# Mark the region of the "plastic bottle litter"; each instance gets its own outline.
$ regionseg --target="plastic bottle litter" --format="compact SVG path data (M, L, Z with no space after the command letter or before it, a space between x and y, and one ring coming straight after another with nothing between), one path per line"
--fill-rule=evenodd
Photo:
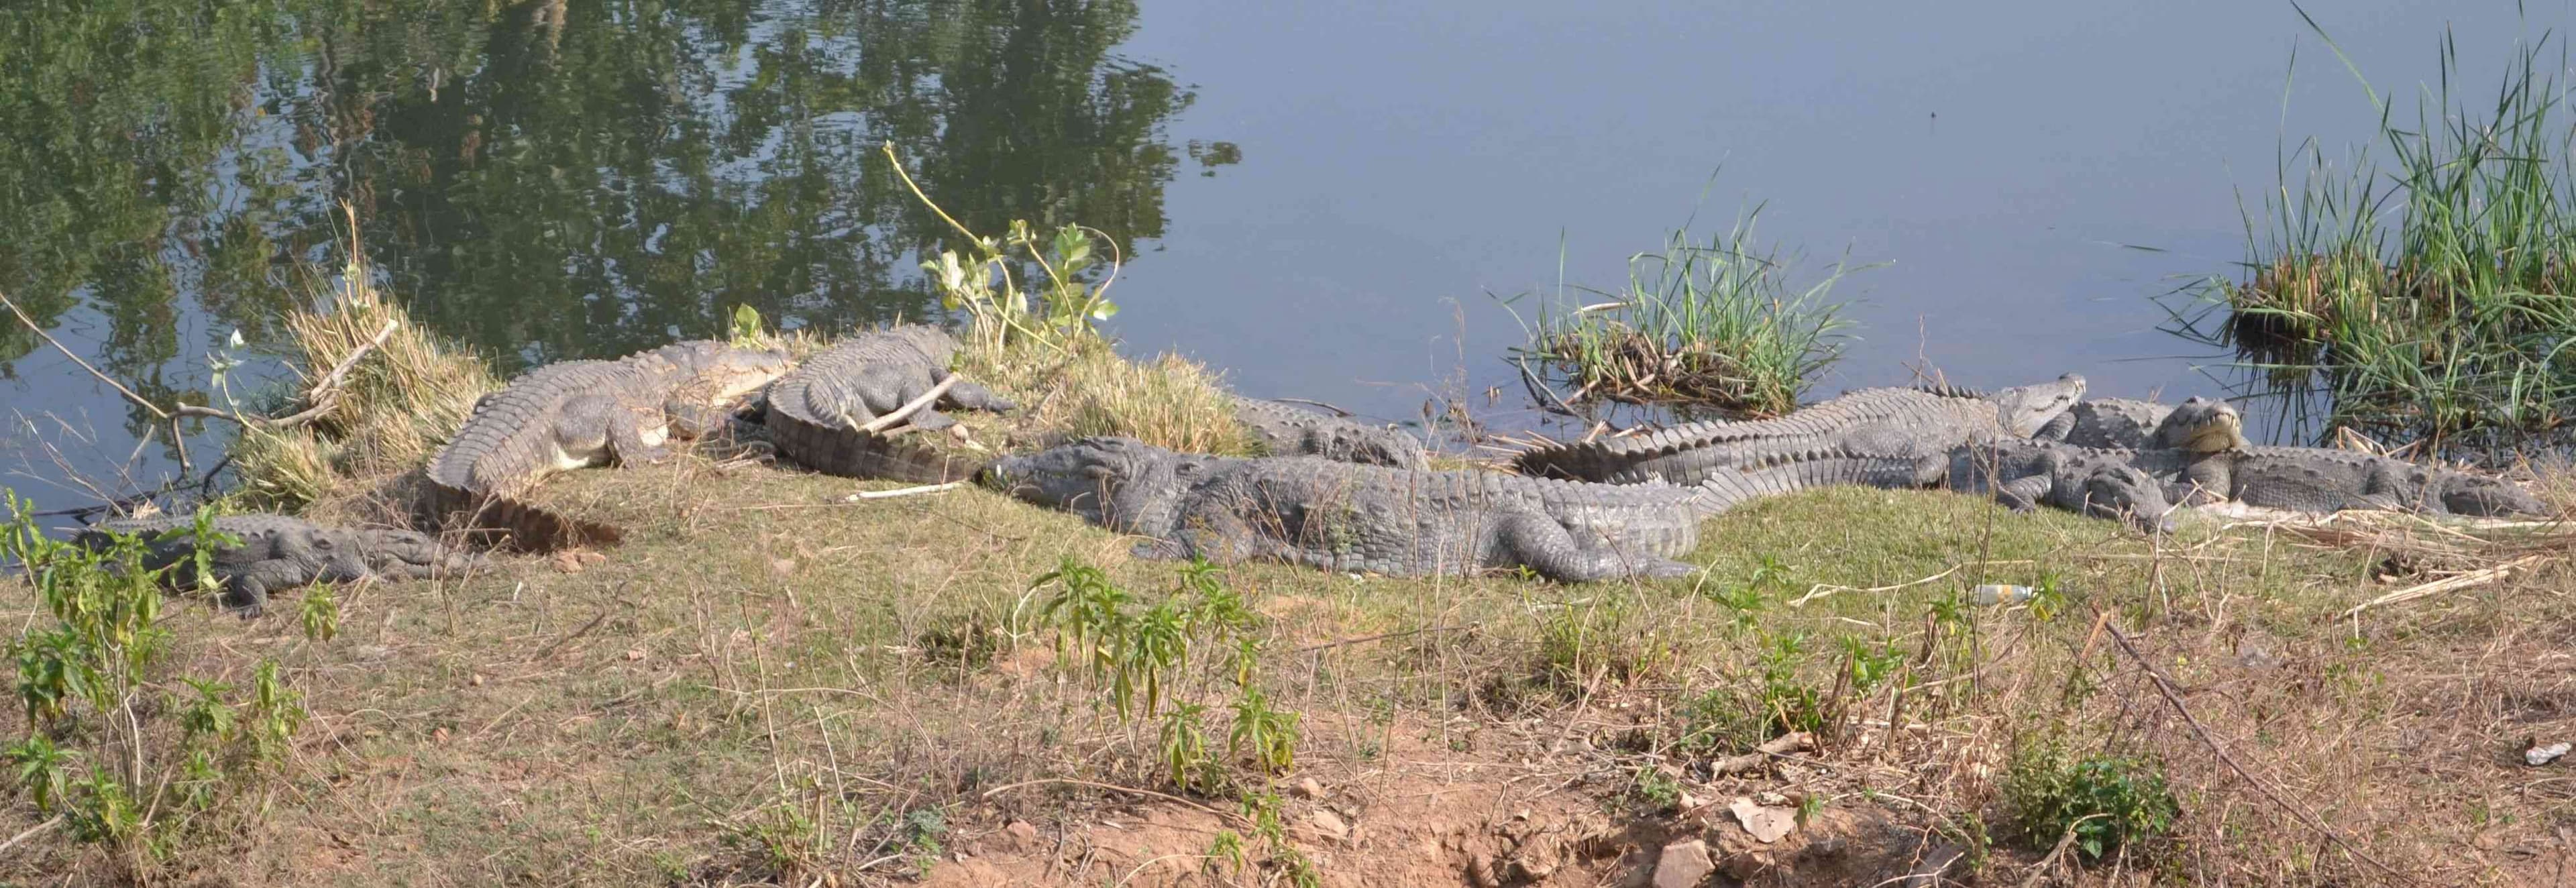
M1992 606L1998 604L2021 604L2029 601L2036 596L2036 589L2028 586L2000 584L1985 584L1974 587L1971 591L1972 602L1979 606Z

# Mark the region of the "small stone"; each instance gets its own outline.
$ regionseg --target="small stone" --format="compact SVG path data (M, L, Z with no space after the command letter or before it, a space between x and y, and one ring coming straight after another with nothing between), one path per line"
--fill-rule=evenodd
M1737 798L1729 808L1743 828L1759 842L1766 844L1777 842L1795 828L1795 810L1791 808L1759 805L1749 798Z
M2525 751L2525 760L2528 765L2536 767L2546 765L2567 755L2573 747L2567 741L2544 746L2533 746Z
M1350 828L1348 824L1342 817L1330 810L1320 808L1309 814L1308 820L1316 829L1326 837L1339 842L1349 838Z
M1695 888L1715 869L1706 841L1697 839L1668 845L1663 849L1656 865L1651 885L1655 888Z
M474 673L469 676L469 686L481 687L486 681L484 676L479 673Z
M1011 847L1022 850L1036 849L1041 834L1036 826L1025 821L1015 820L1005 825L1004 832Z
M1497 876L1492 865L1487 858L1481 855L1470 856L1468 864L1468 881L1476 888L1501 888L1502 882Z
M1298 781L1292 789L1292 794L1297 797L1312 800L1323 798L1324 791L1320 782L1309 776Z
M629 662L640 661L646 658L647 652L641 648L631 648L624 652L624 658Z

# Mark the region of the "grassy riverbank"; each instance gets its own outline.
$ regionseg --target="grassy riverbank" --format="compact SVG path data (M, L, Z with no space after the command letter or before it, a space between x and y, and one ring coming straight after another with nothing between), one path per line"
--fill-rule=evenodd
M1667 841L1704 837L1726 871L1779 884L1842 884L1964 851L1955 872L2012 885L2070 835L2050 867L2082 867L2087 885L2172 879L2267 884L2532 881L2567 864L2553 834L2576 820L2576 795L2560 772L2519 764L2522 738L2576 735L2565 665L2569 576L2552 554L2492 583L2347 614L2375 597L2457 571L2566 548L2553 529L2496 532L2493 542L2396 522L2331 530L2193 528L2161 543L2058 512L2024 516L1947 493L1843 489L1780 498L1708 522L1688 580L1565 586L1512 578L1387 579L1247 564L1192 584L1170 564L1129 559L1129 539L975 488L875 500L852 495L884 487L711 452L657 466L569 473L541 491L547 505L629 528L628 544L590 557L510 558L460 580L336 589L327 633L314 633L296 592L255 623L173 606L169 672L241 685L271 660L310 718L214 829L183 830L136 862L49 827L0 858L0 882L112 882L134 873L205 884L1340 884L1601 884L1650 865ZM1163 435L1201 430L1195 368L1127 364L1104 350L1083 358L1143 394L1082 402L1062 369L994 373L994 384L1041 413ZM342 451L312 508L352 518L383 514L381 461ZM454 401L388 379L343 428L422 422ZM1797 826L1772 845L1753 840L1727 808L1739 798L1772 803ZM1815 746L1732 773L1711 767L1792 730ZM1969 590L1988 581L2039 587L2021 606L1978 607ZM47 822L21 792L0 813L1 838ZM180 688L165 676L144 697L141 719L174 718L156 701ZM0 618L42 623L15 595ZM991 446L1035 446L987 425ZM30 729L11 706L0 734Z
M2278 184L2246 218L2248 256L2241 274L2200 287L2197 301L2216 312L2189 318L2204 337L2233 346L2280 389L2330 394L2333 406L2321 429L2343 424L2394 440L2432 438L2437 443L2512 444L2521 436L2559 432L2576 413L2576 371L2565 348L2576 330L2576 197L2563 88L2545 42L2520 48L2492 96L2454 93L2457 59L2449 42L2442 43L2442 80L2419 93L2411 123L2397 112L2398 94L2370 96L2384 108L2378 143L2337 158L2310 140L2282 157Z

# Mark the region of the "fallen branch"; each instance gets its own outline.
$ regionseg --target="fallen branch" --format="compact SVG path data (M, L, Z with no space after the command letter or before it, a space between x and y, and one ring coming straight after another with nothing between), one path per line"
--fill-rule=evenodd
M2019 888L2035 888L2043 882L2076 838L2078 828L2087 821L2106 817L2110 814L2097 812L2080 817L2071 822L2050 851L2030 869L2028 876L2020 883Z
M2338 615L2338 620L2349 619L2370 608L2390 605L2484 585L2503 579L2515 571L2532 566L2541 560L2541 556L2532 554L2498 566L2463 573L2419 584L2385 594L2356 606Z
M959 375L952 373L941 380L929 390L888 413L858 427L858 431L865 433L877 433L902 421L932 403L961 380Z
M2185 703L2170 682L2096 606L2095 610L2099 623L2120 649L2136 663L2159 693L2184 719L2195 735L2217 759L2271 802L2291 814L2304 825L2354 857L2401 881L2415 884L2419 881L2398 871L2364 852L2339 832L2322 823L2309 811L2292 803L2236 760L2216 739Z
M1452 626L1436 626L1344 639L1312 645L1294 650L1291 654L1301 654L1375 641L1432 633L1443 633L1467 630L1477 628L1482 623L1469 623L1464 625Z
M180 418L206 418L227 420L246 427L285 428L303 425L318 418L335 404L340 382L360 358L381 345L400 325L390 318L382 330L342 360L305 393L306 409L284 417L268 417L198 405L181 404L165 408L148 400L87 362L43 329L4 293L0 293L0 301L20 323L94 377L109 385L127 399L165 421Z
M938 493L962 487L967 482L959 481L938 484L917 486L879 491L864 491L851 495L847 501L884 499Z
M5 851L42 832L59 824L63 819L61 815L57 815L24 831L4 842L0 842L0 851Z
M1713 774L1730 775L1754 771L1775 757L1785 756L1790 753L1808 751L1815 747L1812 733L1797 731L1775 738L1756 747L1756 751L1719 760L1712 765Z
M1082 786L1135 795L1151 797L1181 804L1225 820L1243 824L1250 824L1246 818L1180 797L1154 791L1070 778L1047 778L1010 784L989 790L982 794L982 798L989 799L997 795L1011 790L1040 785L1057 784Z

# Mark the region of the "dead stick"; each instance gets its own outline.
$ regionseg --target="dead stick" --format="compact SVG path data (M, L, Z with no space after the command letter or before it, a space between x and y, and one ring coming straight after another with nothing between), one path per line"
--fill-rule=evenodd
M877 491L864 491L854 495L854 499L861 500L883 499L943 492L961 487L966 483L961 481Z
M859 427L858 431L865 433L877 433L901 421L930 404L959 382L962 377L952 373L943 378L929 390L894 410Z
M2338 832L2318 821L2306 810L2290 802L2234 759L2214 737L2184 702L2161 672L2135 648L2130 639L2117 626L2106 620L2101 625L2119 648L2128 654L2142 669L2163 698L2182 716L2198 738L2225 765L2273 803L2290 812L2305 825L2355 857L2400 880L2412 883L2417 881L2364 852ZM2097 615L2104 614L2096 607Z
M60 814L22 832L4 842L0 842L0 851L5 851L38 834L59 824L63 819Z
M1154 791L1070 778L1047 778L1011 784L986 791L981 797L988 799L1006 791L1038 785L1051 784L1078 785L1117 792L1158 798L1182 804L1225 820L1248 823L1243 817L1179 797Z
M113 387L128 399L152 412L156 418L169 419L172 414L142 397L91 365L40 327L12 300L4 293L0 293L0 305L4 305L21 323L90 374Z

